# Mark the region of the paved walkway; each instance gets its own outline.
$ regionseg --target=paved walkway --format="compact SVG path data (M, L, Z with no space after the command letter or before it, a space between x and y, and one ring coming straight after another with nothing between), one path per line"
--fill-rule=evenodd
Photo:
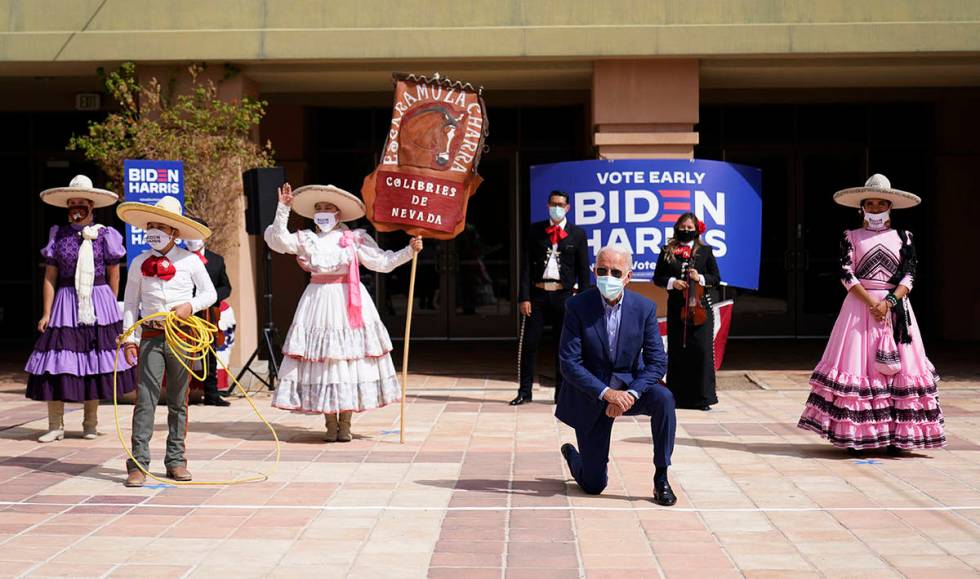
M941 391L950 442L949 448L893 459L877 453L854 460L794 426L807 392L793 372L756 375L764 387L720 392L721 404L713 412L681 411L671 479L680 501L671 509L650 503L652 470L649 425L633 418L619 419L614 431L609 487L601 497L585 496L570 482L557 448L573 434L552 418L553 406L542 402L514 409L503 403L514 394L513 382L476 377L413 376L406 444L399 446L397 406L355 416L355 442L324 445L321 418L291 415L270 409L268 394L256 397L261 410L275 422L283 442L280 467L268 482L236 486L124 489L123 455L112 425L112 406L101 406L102 437L92 443L79 439L80 409L66 415L72 438L44 446L33 441L45 425L43 405L23 400L23 377L11 371L0 387L0 576L253 577L452 577L479 578L650 577L977 577L980 569L980 400L975 382L958 382ZM189 464L198 481L242 476L271 466L271 438L241 399L230 408L192 407ZM154 456L162 456L165 408L158 409ZM127 426L132 407L121 407L120 413Z

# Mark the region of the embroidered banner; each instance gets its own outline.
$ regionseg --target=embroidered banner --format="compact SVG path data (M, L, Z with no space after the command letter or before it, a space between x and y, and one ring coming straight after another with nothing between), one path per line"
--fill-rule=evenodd
M435 75L431 78L417 75L394 74L395 96L391 125L379 165L364 181L361 192L367 208L367 216L379 232L403 230L410 234L439 239L452 239L464 229L468 200L482 181L477 170L488 128L482 89Z

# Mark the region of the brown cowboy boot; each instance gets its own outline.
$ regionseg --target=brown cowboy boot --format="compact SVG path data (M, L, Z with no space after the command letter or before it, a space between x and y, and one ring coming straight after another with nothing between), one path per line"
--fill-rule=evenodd
M185 465L175 465L167 468L166 477L179 482L187 482L192 480L192 475L186 467Z
M145 486L146 477L144 473L138 469L129 470L128 476L124 484L125 487L137 488Z

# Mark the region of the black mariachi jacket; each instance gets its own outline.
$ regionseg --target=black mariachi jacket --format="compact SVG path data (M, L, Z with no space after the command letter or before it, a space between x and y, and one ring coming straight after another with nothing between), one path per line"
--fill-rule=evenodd
M232 291L232 287L226 272L224 260L222 256L211 251L205 248L204 252L204 256L207 261L205 265L206 270L215 288L217 295L215 306L219 305L221 301L228 299Z
M583 230L566 220L565 231L568 235L558 242L559 260L559 280L566 289L570 289L577 283L579 292L583 291L591 286L587 238ZM550 220L532 223L524 238L518 301L530 301L531 287L542 279L552 245L546 230L551 224Z
M667 288L667 283L671 277L682 279L682 261L678 258L668 261L667 257L669 250L665 245L660 252L653 279L655 285L668 289L668 318L679 316L684 305L683 292ZM705 299L708 299L709 291L720 283L720 273L711 246L707 245L702 245L688 262L705 280Z

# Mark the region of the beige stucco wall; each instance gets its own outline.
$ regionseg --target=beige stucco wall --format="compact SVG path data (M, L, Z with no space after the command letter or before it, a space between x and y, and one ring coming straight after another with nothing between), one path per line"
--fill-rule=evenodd
M980 51L980 2L967 0L485 0L476 3L453 0L111 0L2 0L0 7L0 62L96 61L125 59L146 61L205 60L263 60L560 57L682 55L690 56L774 54L884 54Z

